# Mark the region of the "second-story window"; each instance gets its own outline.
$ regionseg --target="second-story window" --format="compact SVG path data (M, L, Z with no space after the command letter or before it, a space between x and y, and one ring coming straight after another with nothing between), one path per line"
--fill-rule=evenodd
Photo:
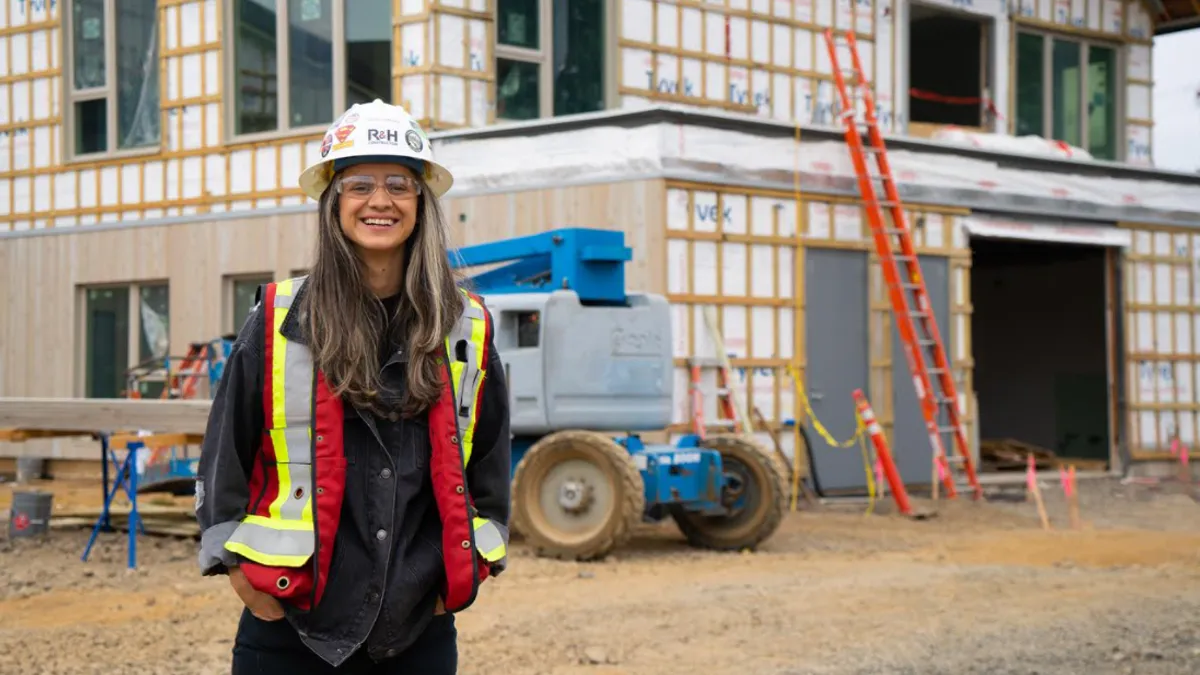
M606 0L499 0L496 19L496 115L497 119L520 120L602 110L605 106L605 78Z
M76 156L155 147L161 142L160 124L158 26L156 0L76 0L67 19L69 35L69 70L67 88L69 100L68 140L65 147Z
M243 135L306 129L321 130L349 105L379 99L391 102L392 0L236 0L232 1L233 135Z
M1070 37L1057 36L1023 30L1017 34L1015 80L1016 97L1015 134L1020 135L1038 135L1085 149L1097 159L1118 160L1118 94L1121 90L1118 75L1117 49L1113 46Z

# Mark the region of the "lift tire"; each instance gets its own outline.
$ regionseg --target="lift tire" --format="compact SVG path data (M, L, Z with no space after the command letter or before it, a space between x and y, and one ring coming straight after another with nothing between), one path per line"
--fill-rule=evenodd
M583 561L600 559L628 540L642 519L645 502L642 478L629 451L607 436L593 432L572 430L553 433L541 439L530 447L513 474L513 527L532 547L538 556ZM588 476L582 503L574 514L561 504L562 489L546 485L547 480L564 479L579 480L564 463L571 462ZM566 528L580 514L584 527L574 531ZM603 480L601 485L595 485L597 477Z
M671 508L672 517L691 545L696 547L722 551L752 549L775 533L782 521L790 493L787 477L789 473L781 460L753 437L734 435L714 435L700 442L700 446L718 451L722 456L723 472L728 476L732 473L741 478L748 501L744 509L731 515L709 516L689 511L678 505ZM722 500L726 500L730 493L723 491Z

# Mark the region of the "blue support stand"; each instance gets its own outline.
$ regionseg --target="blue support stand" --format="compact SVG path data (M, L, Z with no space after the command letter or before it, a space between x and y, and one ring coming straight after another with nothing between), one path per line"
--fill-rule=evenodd
M131 504L128 525L128 569L136 569L136 549L137 533L145 534L138 510L137 493L137 454L144 446L143 442L130 440L126 445L127 451L123 460L118 460L117 452L110 447L110 439L108 434L100 434L103 458L102 467L104 498L102 510L93 528L81 560L86 562L100 530L111 531L110 506L119 489L123 489ZM111 486L109 482L109 462L117 471Z

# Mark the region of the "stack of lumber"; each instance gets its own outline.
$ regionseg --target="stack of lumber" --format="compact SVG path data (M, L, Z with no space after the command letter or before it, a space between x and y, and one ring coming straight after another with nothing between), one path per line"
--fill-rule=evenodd
M992 471L1023 471L1027 468L1028 456L1033 455L1038 470L1052 469L1059 466L1055 453L1050 450L1011 438L1004 439L985 439L980 441L980 459L981 469Z
M186 537L200 537L200 528L191 509L174 506L163 506L150 503L143 503L139 500L138 511L144 529L147 534L153 534ZM57 511L52 515L49 526L53 529L92 528L101 512L100 508L92 509L74 509ZM126 505L112 505L109 514L110 525L118 531L128 531L130 507Z
M1060 457L1053 451L1036 445L1010 438L1003 439L985 439L980 441L980 469L986 471L1026 471L1028 458L1032 454L1038 470L1055 470L1060 467L1071 466L1084 470L1103 470L1107 465L1106 460L1074 457Z
M84 399L80 398L0 398L0 429L21 429L90 432L145 431L169 433L204 434L212 401L203 400Z

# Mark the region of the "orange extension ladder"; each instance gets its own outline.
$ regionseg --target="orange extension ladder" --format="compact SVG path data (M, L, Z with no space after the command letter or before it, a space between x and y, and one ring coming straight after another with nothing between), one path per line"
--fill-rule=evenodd
M946 488L948 498L955 498L959 488L972 491L974 499L982 498L982 490L971 459L970 450L957 402L958 397L950 366L937 326L897 186L889 166L883 137L878 125L872 88L866 80L853 33L846 33L845 38L853 67L851 71L864 103L866 132L871 148L865 148L856 115L856 106L848 92L845 74L839 64L838 46L832 29L825 29L824 33L840 102L840 117L845 128L845 137L857 175L859 188L889 291L892 306L931 443L936 472ZM942 438L950 434L956 455L948 459ZM871 173L866 156L874 155L879 173ZM881 203L876 194L876 183L881 183L887 199ZM903 278L896 261L903 261L905 272ZM965 477L965 485L955 481L959 475ZM943 410L948 424L941 424ZM890 227L884 211L885 207L890 217ZM934 367L927 367L927 359L932 360ZM898 242L900 253L892 249Z

